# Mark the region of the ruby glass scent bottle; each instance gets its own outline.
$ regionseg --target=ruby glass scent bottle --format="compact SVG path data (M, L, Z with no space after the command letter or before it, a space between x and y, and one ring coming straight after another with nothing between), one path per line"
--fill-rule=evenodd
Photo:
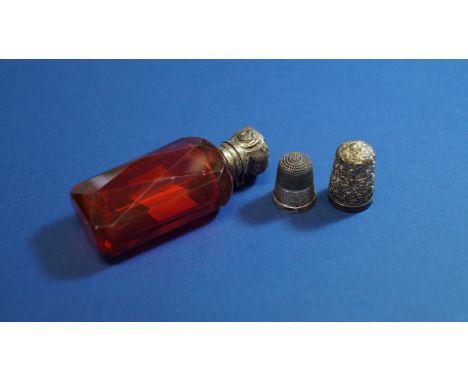
M117 255L146 243L164 234L215 212L229 201L234 188L241 188L249 177L253 177L265 170L268 164L268 147L262 135L249 126L238 131L218 148L203 138L189 137L179 139L148 154L91 178L75 185L71 192L71 197L78 216L85 226L86 230L100 252L105 255Z

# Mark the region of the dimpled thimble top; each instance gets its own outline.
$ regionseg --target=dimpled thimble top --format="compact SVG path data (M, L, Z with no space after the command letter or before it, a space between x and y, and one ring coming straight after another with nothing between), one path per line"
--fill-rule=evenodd
M276 183L279 187L294 191L297 190L302 190L309 187L313 184L312 163L310 159L306 154L299 152L292 152L283 156L280 161L278 166Z
M329 197L332 203L338 208L351 212L356 212L364 209L368 207L372 201L374 189L375 167L375 161L376 157L373 148L368 143L361 141L348 141L340 145L337 150L330 180L329 189Z

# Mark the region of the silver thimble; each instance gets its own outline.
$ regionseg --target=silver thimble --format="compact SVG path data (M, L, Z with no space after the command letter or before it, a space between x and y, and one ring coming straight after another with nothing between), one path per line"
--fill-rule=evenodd
M286 211L295 213L304 212L312 207L316 197L316 194L313 179L312 163L310 159L306 154L299 152L292 152L283 156L279 162L277 172L275 187L273 193L273 202L279 208Z
M373 148L368 143L361 141L349 141L341 144L337 149L329 185L328 195L330 203L337 208L347 212L358 212L366 209L371 205L374 191L375 165L375 154Z

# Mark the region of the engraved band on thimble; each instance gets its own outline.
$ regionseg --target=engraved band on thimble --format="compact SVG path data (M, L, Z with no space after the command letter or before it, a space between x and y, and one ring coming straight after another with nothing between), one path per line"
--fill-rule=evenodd
M278 208L289 212L297 213L306 211L313 206L316 196L313 178L312 162L306 154L299 152L292 152L283 156L279 162L277 172L275 187L273 193L273 202Z
M365 210L371 205L374 191L375 173L375 153L372 147L368 143L361 141L349 141L341 144L337 149L329 184L328 197L331 204L341 210L348 212L357 212Z

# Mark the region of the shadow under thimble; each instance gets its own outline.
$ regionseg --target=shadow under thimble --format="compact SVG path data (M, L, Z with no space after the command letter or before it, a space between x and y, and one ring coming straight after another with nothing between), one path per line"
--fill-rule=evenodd
M243 206L240 211L241 218L247 223L253 225L262 225L281 220L287 220L298 229L308 231L322 228L328 225L334 224L344 219L350 218L355 215L345 213L334 208L327 202L328 188L317 193L314 207L312 210L302 214L286 214L275 206L272 202L271 192L262 195Z

